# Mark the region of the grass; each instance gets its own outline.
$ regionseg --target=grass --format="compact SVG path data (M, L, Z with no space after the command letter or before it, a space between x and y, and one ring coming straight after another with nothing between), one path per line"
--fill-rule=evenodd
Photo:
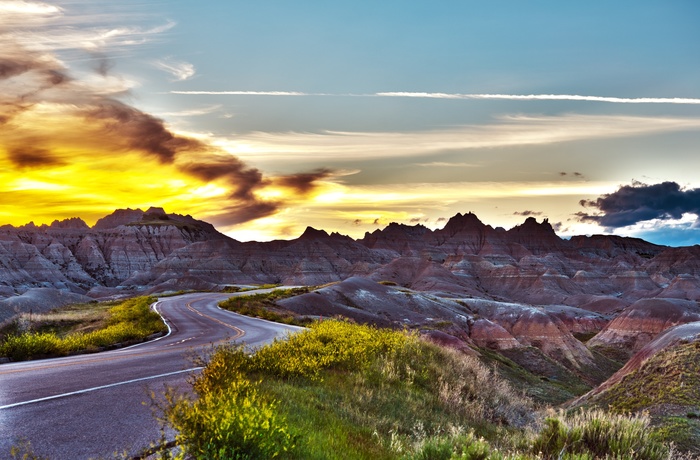
M691 406L700 411L700 342L695 342L678 346L658 353L651 358L639 369L629 374L618 384L605 393L598 403L619 412L626 412L644 410L663 405Z
M265 293L259 293L241 296L232 297L218 304L221 308L241 314L287 324L306 325L311 321L298 317L293 313L283 309L276 304L277 301L294 296L304 294L312 291L313 287L302 287L300 288L278 289Z
M542 415L531 401L478 359L426 342L413 332L380 329L334 320L313 323L307 330L275 342L250 355L240 346L224 346L214 352L202 373L193 380L194 396L180 395L170 390L162 419L178 432L179 458L211 459L224 458L259 459L466 459L497 460L614 458L621 460L659 460L669 458L670 451L664 443L651 437L648 417L611 414L600 410L574 413L552 412Z
M624 377L619 383L597 397L593 403L597 406L606 408L617 413L633 413L646 412L650 413L657 428L657 438L666 442L672 442L680 449L700 454L700 421L698 417L700 410L700 342L690 342L662 351L653 356L640 368Z
M101 304L85 304L60 309L41 315L33 315L30 322L27 317L22 317L6 329L0 345L0 356L9 358L15 361L61 356L84 352L93 352L121 343L136 343L155 333L164 332L166 328L159 315L150 309L150 305L157 300L153 297L137 297L117 303Z

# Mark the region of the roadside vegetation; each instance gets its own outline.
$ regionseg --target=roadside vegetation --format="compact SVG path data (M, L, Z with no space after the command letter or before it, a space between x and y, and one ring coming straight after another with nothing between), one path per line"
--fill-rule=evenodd
M303 326L309 324L312 320L301 318L292 312L282 309L276 302L283 299L307 293L312 291L315 287L298 287L300 288L278 289L265 293L257 293L248 295L232 297L219 303L220 307L227 310L244 315L250 316L286 324L291 324ZM266 286L262 286L255 289L262 289ZM240 292L245 290L239 290L235 292ZM274 284L269 287L276 287Z
M568 413L543 410L474 357L423 341L416 333L382 329L335 320L312 323L307 330L275 342L250 355L240 346L221 346L211 355L203 372L193 380L193 395L169 391L161 407L164 424L178 433L176 441L180 448L176 458L215 459L451 459L512 460L541 459L593 460L598 458L656 460L672 458L670 447L655 439L647 417L612 414L598 410Z
M154 334L165 332L167 328L158 314L150 309L150 305L158 299L154 297L138 297L118 302L80 304L41 314L24 314L0 332L0 357L5 357L17 361L32 359L62 356L78 353L94 352L119 344L129 344L139 342Z

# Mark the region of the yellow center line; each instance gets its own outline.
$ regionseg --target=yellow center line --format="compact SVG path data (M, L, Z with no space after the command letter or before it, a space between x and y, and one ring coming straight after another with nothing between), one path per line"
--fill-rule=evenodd
M235 326L229 324L213 317L205 314L192 307L191 302L186 304L186 307L191 311L199 315L217 323L225 327L236 331L236 334L229 339L237 339L242 337L245 335L245 331Z

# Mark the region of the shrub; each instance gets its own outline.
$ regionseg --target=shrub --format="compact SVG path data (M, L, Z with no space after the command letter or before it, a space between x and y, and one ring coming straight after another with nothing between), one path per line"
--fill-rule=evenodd
M295 437L291 434L284 418L277 413L276 402L261 394L256 384L247 379L235 366L230 358L246 356L230 349L216 353L202 375L195 379L194 386L196 399L184 396L175 396L172 392L167 395L169 405L165 410L165 419L178 432L176 440L183 450L178 458L251 460L276 458L295 449L296 445Z
M10 357L14 360L25 360L37 357L53 355L59 355L65 353L65 347L61 340L55 333L33 332L27 332L20 335L12 335L8 336L0 347L0 356Z
M251 363L253 370L283 378L299 377L314 380L321 379L321 370L330 369L351 371L365 369L379 356L397 350L408 342L417 338L402 332L354 324L336 320L329 320L312 324L308 330L290 336L284 340L277 340L271 344L260 349L253 355Z

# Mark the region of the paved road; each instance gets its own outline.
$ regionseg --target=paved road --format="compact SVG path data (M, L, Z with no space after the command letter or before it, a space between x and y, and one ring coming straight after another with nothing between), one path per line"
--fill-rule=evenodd
M30 442L36 454L54 459L110 458L116 453L128 452L134 454L160 438L160 428L153 415L149 395L151 390L161 393L165 385L184 386L189 375L198 370L191 357L210 349L213 343L229 340L259 346L298 328L247 317L219 309L217 303L233 294L198 293L163 299L156 306L171 328L170 334L155 341L128 348L95 354L0 365L0 459L10 458L10 448L24 439Z

